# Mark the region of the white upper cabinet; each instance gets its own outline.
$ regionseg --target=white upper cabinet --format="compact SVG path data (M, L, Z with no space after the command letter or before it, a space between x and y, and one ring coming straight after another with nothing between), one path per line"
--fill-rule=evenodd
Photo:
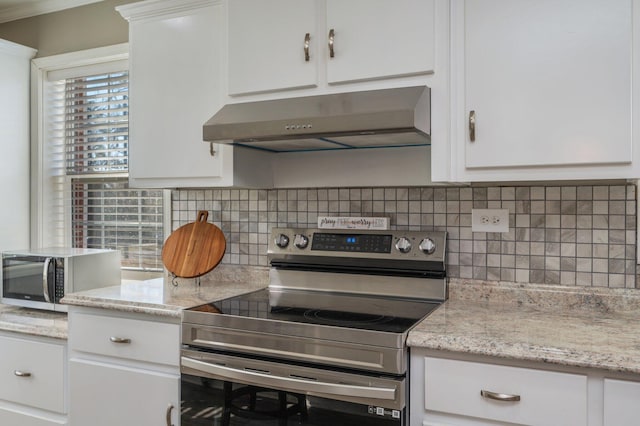
M170 1L134 3L118 9L130 22L130 114L129 145L130 163L129 174L131 187L163 187L211 185L222 179L222 163L225 151L210 155L209 146L202 141L202 124L221 107L222 97L220 76L220 21L224 16L212 2L193 1L184 3L181 8L173 8Z
M0 197L3 201L3 205L0 209L0 221L5 224L0 231L0 251L29 247L29 195L30 191L29 162L29 63L37 51L33 49L0 39L0 147L2 154L0 158L0 177L5 183L0 190Z
M636 0L496 0L474 1L452 0L452 31L453 133L457 147L458 179L474 181L564 179L625 178L639 177L638 137L640 110L638 88L631 83L638 78L639 50L631 46L637 46L640 2Z
M225 12L222 0L153 0L119 6L117 10L129 21L130 73L129 183L131 187L147 188L242 186L271 185L270 172L262 165L254 152L244 155L227 146L203 142L202 125L221 108L224 101L223 44ZM246 167L245 173L238 172L240 167Z
M430 73L434 71L435 42L434 37L434 0L403 0L399 1L381 0L326 0L326 30L324 34L326 46L327 80L329 84ZM330 52L331 35L333 35L333 57Z
M280 0L274 1L252 0L230 0L228 4L228 58L229 62L228 81L230 95L309 87L317 86L316 15L316 5L314 0ZM309 58L305 59L305 43L308 43ZM308 33L308 41L304 41Z
M434 0L351 0L347 2L336 0L234 0L228 2L228 91L231 96L305 88L325 87L332 84L374 80L433 73L435 58Z

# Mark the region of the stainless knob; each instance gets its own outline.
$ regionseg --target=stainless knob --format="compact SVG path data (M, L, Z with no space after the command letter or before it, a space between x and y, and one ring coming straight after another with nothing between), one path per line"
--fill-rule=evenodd
M395 245L396 249L402 253L409 253L412 247L411 243L409 239L405 237L402 237L397 240Z
M296 234L294 238L294 244L297 248L302 249L306 248L309 242L309 238L306 236L302 234Z
M436 243L430 238L424 238L420 243L419 245L419 249L426 254L431 254L435 252L436 248Z
M285 248L288 246L289 242L290 241L288 236L284 234L279 234L275 239L275 245L280 248Z

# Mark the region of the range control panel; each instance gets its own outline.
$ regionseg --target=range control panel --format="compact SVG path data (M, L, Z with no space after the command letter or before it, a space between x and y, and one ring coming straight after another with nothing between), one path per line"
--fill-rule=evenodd
M347 234L325 233L316 232L313 236L311 250L339 251L356 252L383 253L390 253L392 248L392 235L376 234Z
M316 257L375 259L396 260L429 260L443 263L446 251L446 231L400 231L396 230L380 231L356 230L334 230L287 228L273 228L269 242L268 254L271 260L276 259L286 260L295 257L299 259L305 256Z

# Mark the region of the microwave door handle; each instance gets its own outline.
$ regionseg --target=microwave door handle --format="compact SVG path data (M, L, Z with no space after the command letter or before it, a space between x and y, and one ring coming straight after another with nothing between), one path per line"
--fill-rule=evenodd
M43 286L43 293L45 301L50 303L51 301L49 295L49 286L48 273L50 264L52 260L52 258L51 257L47 257L44 262L43 271L43 280L42 278Z
M362 386L302 379L288 377L276 376L249 370L243 370L205 362L182 356L181 359L181 365L190 369L205 373L211 374L226 379L246 381L259 386L267 387L272 386L300 392L312 392L316 394L321 393L327 395L339 395L367 399L394 400L396 395L396 389L392 388Z

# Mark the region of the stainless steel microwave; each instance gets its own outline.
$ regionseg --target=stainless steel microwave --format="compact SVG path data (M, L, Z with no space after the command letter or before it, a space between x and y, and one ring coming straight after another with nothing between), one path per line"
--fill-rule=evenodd
M120 285L121 279L120 253L116 250L82 249L70 248L46 248L42 249L2 252L2 282L2 303L47 310L67 312L67 306L59 303L65 294L97 288L111 286Z

